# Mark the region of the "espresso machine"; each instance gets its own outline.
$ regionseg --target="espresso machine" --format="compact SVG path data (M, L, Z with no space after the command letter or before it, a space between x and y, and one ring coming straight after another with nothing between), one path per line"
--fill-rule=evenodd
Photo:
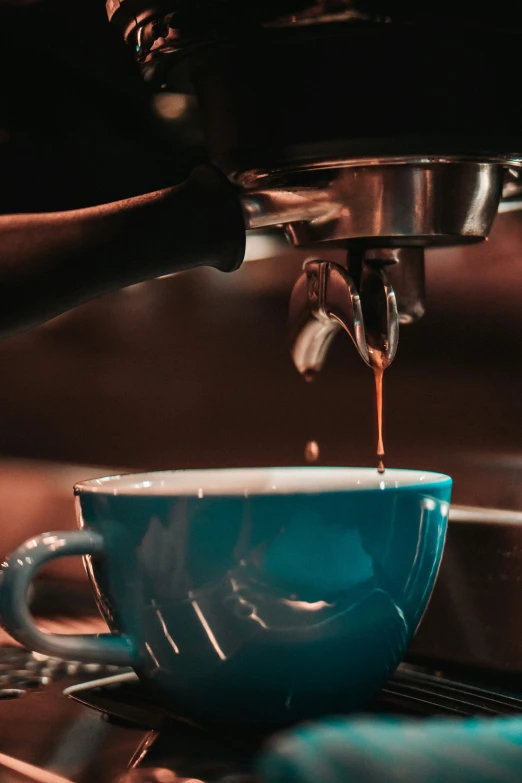
M246 4L225 0L156 0L108 0L108 20L129 45L149 90L180 95L180 115L194 104L205 135L200 164L184 182L150 194L85 209L0 217L0 332L4 337L45 321L95 296L145 280L206 264L231 273L245 258L245 237L276 231L281 241L309 250L311 258L296 282L290 302L291 353L298 371L309 378L321 368L333 336L346 329L365 363L374 345L392 362L397 348L399 325L416 322L424 313L424 255L426 248L481 242L488 236L497 211L517 209L522 186L522 112L516 94L522 12L502 2L481 12L467 3L331 0L252 0ZM344 248L346 264L322 260L322 249Z

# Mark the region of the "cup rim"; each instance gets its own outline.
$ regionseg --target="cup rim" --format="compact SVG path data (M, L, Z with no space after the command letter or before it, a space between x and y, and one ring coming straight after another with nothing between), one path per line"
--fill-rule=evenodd
M453 480L445 474L428 471L390 468L380 475L375 468L361 467L302 466L298 467L272 467L171 470L120 474L89 479L75 483L74 495L99 494L107 496L162 497L247 497L251 496L343 494L381 490L411 490L421 486L424 491L429 487L451 484Z

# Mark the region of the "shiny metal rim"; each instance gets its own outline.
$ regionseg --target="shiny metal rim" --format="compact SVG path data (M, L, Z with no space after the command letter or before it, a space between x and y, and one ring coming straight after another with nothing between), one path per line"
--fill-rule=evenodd
M509 168L522 169L522 155L498 155L494 156L460 155L447 156L433 155L423 156L390 156L353 158L325 159L270 170L260 169L254 169L241 173L232 175L232 180L245 189L257 188L267 181L294 174L335 169L352 168L362 168L378 166L417 165L423 165L465 163L486 163L499 165Z

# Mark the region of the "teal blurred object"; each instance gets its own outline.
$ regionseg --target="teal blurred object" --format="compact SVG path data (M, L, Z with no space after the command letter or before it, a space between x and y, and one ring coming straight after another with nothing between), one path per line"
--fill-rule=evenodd
M84 482L76 487L79 531L50 533L32 539L13 553L1 571L0 614L5 628L25 646L54 656L132 666L157 699L175 704L178 714L208 722L254 723L275 726L360 708L378 692L402 659L426 607L441 560L449 508L452 481L446 475L389 469L383 477L371 468L308 468L181 471L122 476ZM43 634L35 627L27 608L27 591L36 569L51 559L84 554L100 608L113 634L80 637Z
M418 721L384 718L372 719L334 719L311 725L306 725L275 738L259 759L258 770L264 783L520 783L522 779L522 717L485 719L430 719Z

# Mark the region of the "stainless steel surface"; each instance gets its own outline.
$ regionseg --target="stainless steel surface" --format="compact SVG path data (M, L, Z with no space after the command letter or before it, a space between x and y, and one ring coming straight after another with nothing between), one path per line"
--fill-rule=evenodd
M512 525L519 526L522 531L522 511L513 511L502 509L496 509L480 508L468 506L453 506L450 511L449 518L451 522L475 525L480 524L497 526Z
M270 182L275 174L283 175L289 173L328 170L348 167L355 168L378 167L390 165L396 166L407 165L426 165L467 163L468 164L492 164L500 166L504 169L503 197L507 197L511 194L512 188L518 181L522 167L522 155L516 154L505 154L471 155L463 153L458 155L429 154L421 155L385 155L368 157L354 156L347 158L327 156L307 161L296 166L289 167L273 170L259 168L236 174L235 178L238 184L248 190L255 189L262 186L263 182Z
M382 248L366 250L363 255L366 261L374 261L385 264L387 278L395 294L399 323L403 325L414 323L424 315L426 307L424 257L424 249L420 247L410 247L408 248L396 248L387 250Z
M424 671L408 664L401 664L382 691L381 698L386 699L397 707L412 711L416 709L421 713L435 715L450 715L462 717L482 716L487 717L518 715L522 712L522 697L515 692L508 692L480 683L480 678L473 683L442 672Z
M348 240L378 240L399 246L412 243L418 245L455 244L483 239L489 234L502 194L505 171L499 163L432 159L423 161L402 159L385 161L348 161L326 162L290 171L268 173L250 172L237 179L246 189L242 198L247 224L252 229L284 223L293 245L305 245L318 242Z
M326 358L332 339L343 329L348 333L365 363L372 367L371 353L376 346L384 350L388 364L392 362L397 349L398 339L398 315L394 291L388 281L384 268L373 268L363 265L359 290L345 268L332 262L317 260L310 260L304 264L303 271L293 289L290 302L289 319L291 338L291 355L297 370L304 376L310 378L320 371ZM373 296L376 288L381 294L378 304L373 300L371 306L383 322L382 345L375 346L375 335L368 334L363 313L365 292L371 287Z

